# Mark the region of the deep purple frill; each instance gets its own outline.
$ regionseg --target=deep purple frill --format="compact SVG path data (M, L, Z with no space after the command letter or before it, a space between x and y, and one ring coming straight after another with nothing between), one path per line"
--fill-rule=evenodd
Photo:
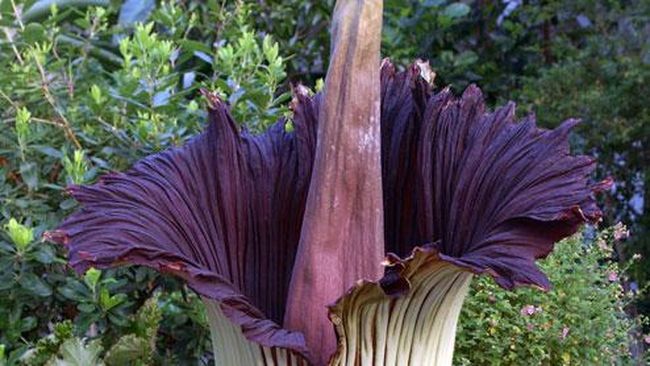
M316 142L319 97L310 97L299 87L293 101L294 132L286 132L283 119L259 136L239 132L225 105L213 99L207 130L184 145L143 159L126 172L106 175L96 184L69 188L82 207L46 236L69 247L70 264L81 273L90 267L106 268L126 263L143 265L181 277L199 294L220 301L224 314L242 328L245 337L264 346L288 348L305 356L309 355L302 334L281 328L286 299L301 229ZM516 123L513 103L487 113L480 89L471 85L458 100L447 89L435 94L416 65L400 73L387 61L382 65L382 158L386 244L386 251L405 257L421 244L438 251L440 258L477 273L489 272L507 290L517 285L550 286L546 277L533 262L549 254L555 242L577 231L584 222L597 222L601 215L592 193L605 188L607 183L591 184L587 180L594 166L593 158L569 155L568 132L577 122L571 119L552 131L537 128L533 116ZM401 284L394 271L389 271L382 284L392 288Z

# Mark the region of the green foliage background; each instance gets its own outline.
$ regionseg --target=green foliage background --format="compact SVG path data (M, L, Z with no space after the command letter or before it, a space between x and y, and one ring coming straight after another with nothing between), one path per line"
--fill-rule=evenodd
M630 332L635 332L643 320L629 318L623 310L634 298L633 294L622 289L620 279L622 268L610 260L617 230L621 231L621 226L603 231L593 238L577 235L563 241L541 266L554 285L548 293L532 288L525 288L510 292L503 291L491 279L484 277L474 280L469 297L461 312L456 342L455 365L574 365L619 365L641 363L644 359L635 356L637 350L630 346Z
M291 82L315 86L326 70L329 50L327 29L333 1L281 0L250 0L218 1L0 0L0 220L4 229L0 245L0 362L38 364L64 362L76 354L109 364L208 364L211 358L208 334L200 301L178 281L142 268L129 267L77 276L66 266L64 250L39 239L75 208L75 203L65 194L65 185L90 183L106 172L125 169L142 156L179 144L200 131L205 119L205 103L198 92L201 87L220 92L244 127L258 132L288 112ZM649 214L641 205L650 188L650 114L648 101L650 76L650 0L625 1L589 0L506 1L386 0L382 52L402 67L418 57L428 60L437 74L436 86L450 85L457 93L473 82L484 90L491 105L515 99L521 114L535 112L541 125L551 128L570 116L584 119L572 141L576 151L598 156L600 164L595 180L613 175L617 185L602 201L606 211L605 227L623 220L633 233L628 240L613 240L607 233L590 240L571 239L544 265L556 287L549 295L529 290L507 293L497 290L489 279L476 280L462 317L458 342L457 363L515 364L524 359L546 364L600 364L595 358L618 352L617 363L640 362L643 349L643 330L631 316L650 312L650 299L630 297L650 280ZM153 330L156 342L139 353L123 345L149 340ZM524 318L519 312L526 304L541 307L545 312ZM618 264L626 271L615 281L602 280ZM599 239L614 245L610 250L592 248ZM562 342L559 336L566 325L571 330ZM147 311L159 314L143 318Z

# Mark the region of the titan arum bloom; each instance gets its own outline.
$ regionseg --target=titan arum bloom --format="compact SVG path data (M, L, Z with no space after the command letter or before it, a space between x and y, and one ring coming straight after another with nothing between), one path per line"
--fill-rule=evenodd
M184 145L143 159L126 172L106 175L95 185L69 187L72 194L82 207L48 237L69 247L70 264L81 273L90 267L106 268L124 264L144 265L178 276L203 297L209 316L217 365L450 365L458 315L473 274L488 273L506 290L524 284L547 289L550 283L533 262L549 254L555 242L577 231L581 223L598 221L601 215L592 195L608 183L590 184L587 179L594 166L593 158L569 155L568 132L577 123L571 119L553 131L536 128L533 116L516 123L513 103L487 112L480 89L472 85L457 99L446 89L436 93L423 75L427 70L417 64L400 73L388 61L380 62L379 53L382 1L339 0L334 11L332 57L323 93L310 97L303 87L296 87L292 104L294 132L285 131L283 119L259 136L240 131L223 102L208 92L209 118L207 130Z

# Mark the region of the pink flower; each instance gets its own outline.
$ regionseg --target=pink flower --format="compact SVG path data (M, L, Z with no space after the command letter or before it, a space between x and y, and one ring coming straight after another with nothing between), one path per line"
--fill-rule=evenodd
M566 327L563 327L560 338L563 340L566 338L569 332L570 328L565 326Z
M620 222L615 226L613 235L615 240L620 241L628 238L629 236L629 230Z
M618 274L614 271L610 271L608 275L608 279L610 282L614 282L618 281Z
M646 335L644 338L644 342L647 344L650 344L650 335Z
M536 310L535 306L531 305L526 305L520 310L520 314L523 316L529 316L533 315L536 311Z

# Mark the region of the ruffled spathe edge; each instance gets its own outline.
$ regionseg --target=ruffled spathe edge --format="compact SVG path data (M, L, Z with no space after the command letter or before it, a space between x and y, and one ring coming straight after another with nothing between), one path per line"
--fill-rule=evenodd
M276 347L285 349L307 360L311 359L301 332L286 330L269 318L227 278L199 263L201 257L191 258L181 252L174 252L171 246L154 247L136 242L119 244L104 248L101 243L96 244L90 243L92 237L84 236L84 243L74 240L75 235L91 227L100 237L105 238L104 228L95 220L102 216L102 212L89 213L85 204L106 198L95 194L107 184L126 184L130 178L141 174L138 167L157 164L156 159L164 160L165 155L189 155L197 153L188 151L197 144L206 144L200 140L207 138L208 134L217 132L235 144L242 144L242 138L263 139L265 135L276 135L269 139L292 135L307 143L315 142L311 136L314 123L302 120L293 122L296 130L304 130L299 135L295 132L285 132L285 119L278 121L262 136L251 136L246 131L240 132L230 117L226 105L213 95L207 94L209 105L210 123L204 132L188 141L184 146L170 149L142 159L125 173L117 172L104 175L93 186L69 186L66 191L81 203L81 208L65 220L57 229L45 233L43 238L68 247L69 263L78 273L82 274L91 267L105 269L127 264L145 266L163 273L169 273L184 280L188 286L202 296L218 301L222 314L240 328L245 338L262 346L271 349ZM313 113L313 99L307 95L305 88L296 88L292 106L296 114ZM298 169L301 176L310 173L302 164ZM299 149L305 150L306 146L300 146ZM117 220L126 220L118 217Z
M575 233L583 223L598 223L602 214L596 203L595 194L608 188L611 183L610 178L598 183L590 183L589 177L595 166L595 159L584 156L574 156L569 153L568 134L579 121L568 120L552 131L536 127L534 115L530 115L519 122L515 118L515 106L512 102L491 112L487 111L480 88L470 85L459 98L454 97L448 88L433 94L430 84L421 77L422 67L417 64L399 73L390 62L385 61L382 67L382 130L391 132L383 136L384 190L387 224L386 251L408 257L415 246L434 242L440 259L477 273L490 273L499 285L507 289L527 285L548 289L548 278L535 266L535 260L546 257L558 241Z

